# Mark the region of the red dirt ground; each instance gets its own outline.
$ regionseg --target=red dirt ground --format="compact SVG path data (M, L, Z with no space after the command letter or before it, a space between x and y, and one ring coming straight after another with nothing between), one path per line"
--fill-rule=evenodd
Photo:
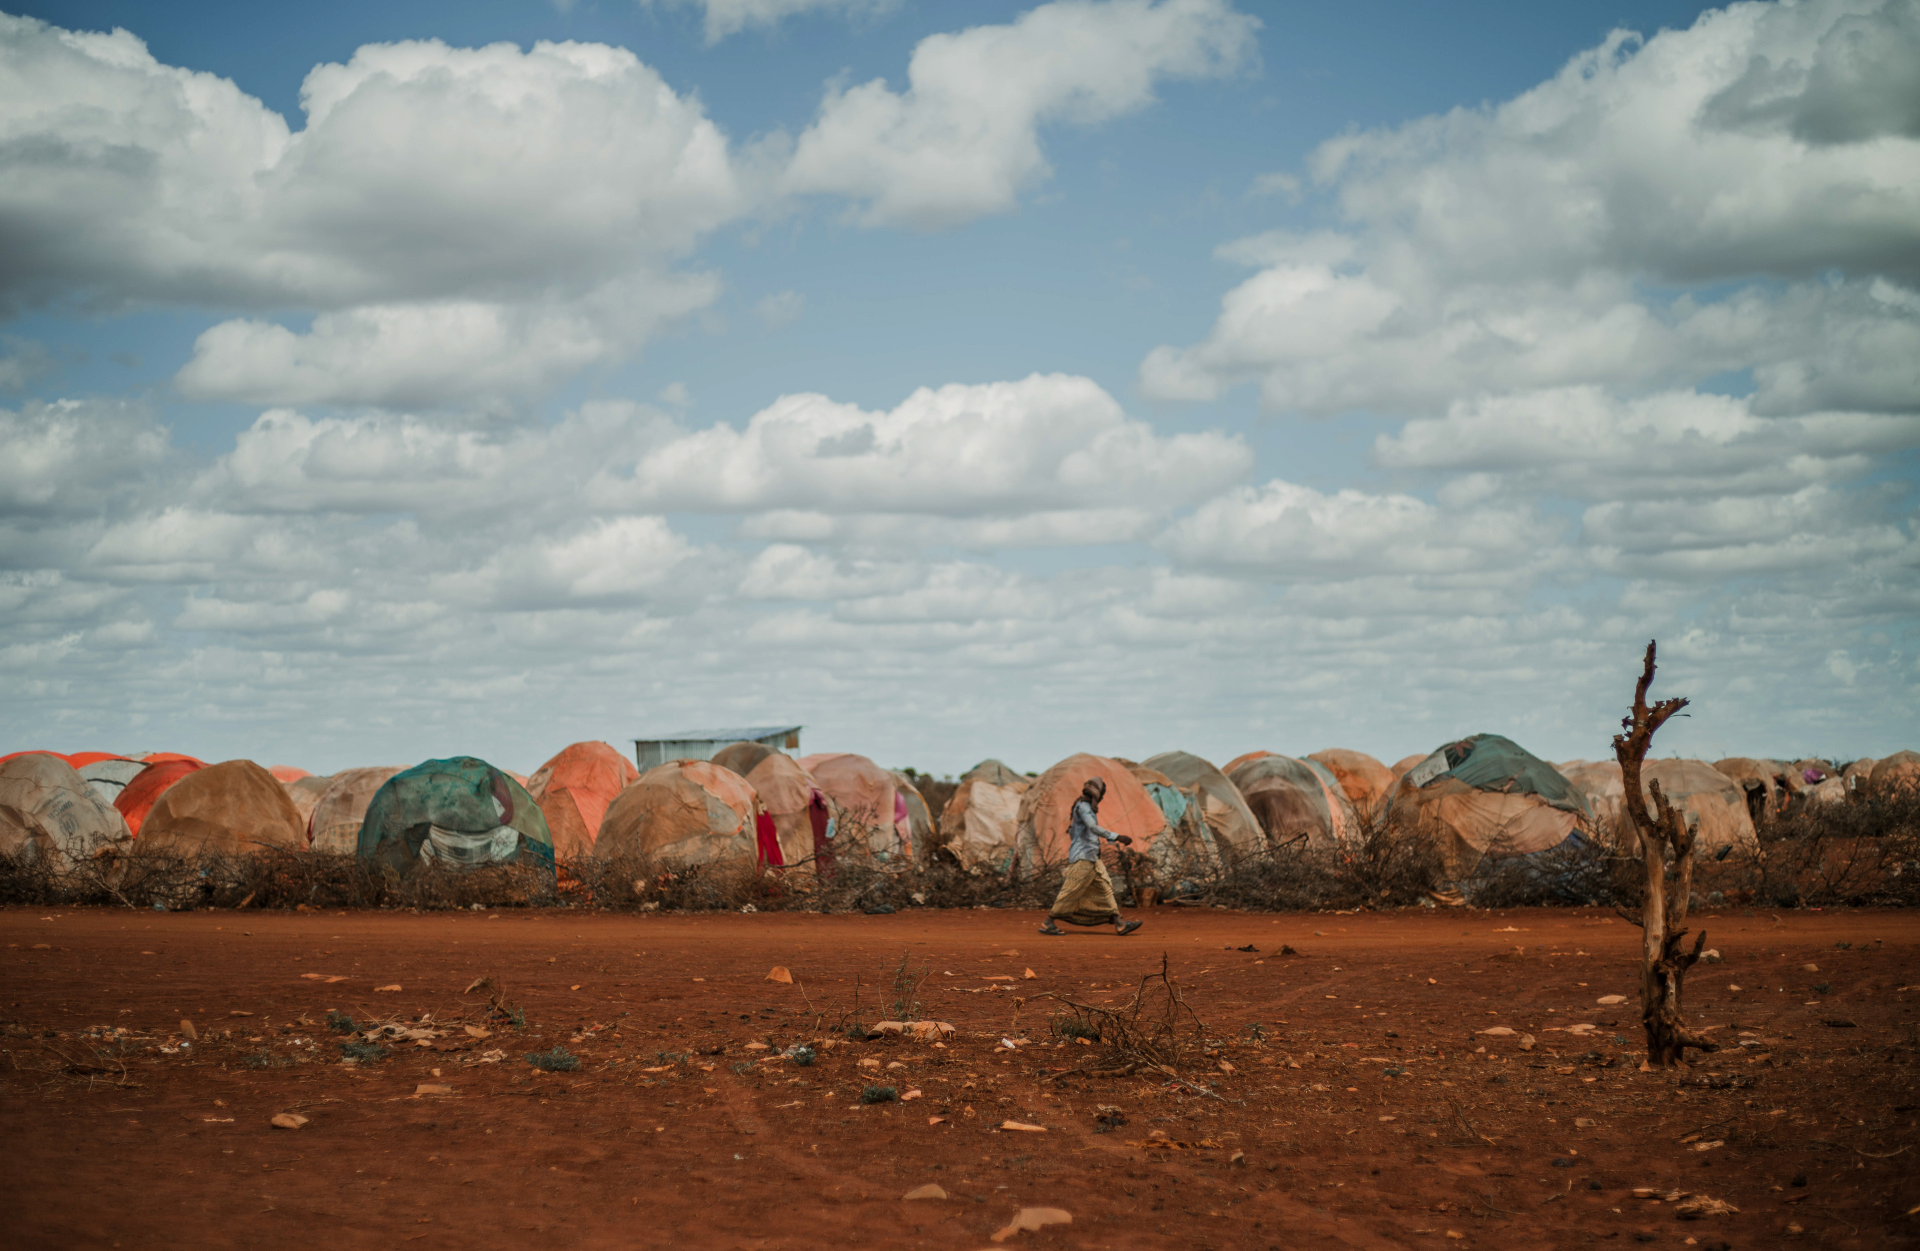
M1140 934L1037 935L1038 914L978 911L869 916L605 915L544 911L457 914L61 911L1 910L0 1146L12 1162L0 1206L8 1247L416 1247L980 1248L1025 1205L1065 1208L1073 1223L1010 1236L1011 1247L1581 1247L1635 1243L1716 1248L1908 1246L1920 1230L1915 1078L1919 915L1866 912L1712 914L1699 919L1725 962L1697 967L1688 988L1692 1016L1734 1047L1678 1074L1636 1072L1637 1051L1635 929L1599 911L1424 911L1358 916L1151 911ZM1136 1078L1040 1081L1085 1051L1053 1042L1041 1004L1015 1014L1014 997L1053 989L1121 999L1164 952L1233 1074L1192 1068L1225 1102ZM861 1020L878 1019L874 984L904 950L931 967L925 1013L959 1027L949 1044L841 1041L804 1069L746 1045L831 1039L861 978ZM322 1018L326 1012L453 1023L448 1052L402 1042L384 1061L347 1066ZM492 976L527 1023L475 1041L457 1023L482 1020L487 995L461 993L479 976ZM1691 1222L1633 1188L1706 1194L1740 1210ZM925 1092L910 1102L861 1106L872 1058L889 1085ZM542 1075L524 1057L561 1044L582 1057L579 1072ZM951 1197L906 1203L903 1193L931 1181ZM1120 1108L1126 1124L1097 1133L1100 1104ZM310 1119L294 1131L268 1124L290 1110ZM763 980L771 965L791 967L795 986ZM452 1094L415 1098L416 1084L440 1080ZM1044 1134L1000 1130L1007 1119L1045 1126ZM201 1040L178 1050L183 1017Z

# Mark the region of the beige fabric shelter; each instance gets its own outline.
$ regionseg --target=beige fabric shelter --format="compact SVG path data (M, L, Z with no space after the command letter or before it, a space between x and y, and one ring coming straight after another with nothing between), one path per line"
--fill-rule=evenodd
M851 753L824 753L803 757L798 761L835 805L837 827L835 850L837 855L860 854L860 850L847 836L856 829L867 831L866 852L877 856L913 855L911 824L896 821L897 784L893 775L866 757Z
M1750 816L1758 821L1780 812L1787 797L1783 786L1781 769L1773 762L1746 758L1724 758L1713 763L1714 768L1740 785L1746 795Z
M536 771L526 789L545 816L556 859L565 861L591 855L605 811L615 797L639 777L637 768L625 755L603 741L581 741L562 749Z
M1317 761L1298 759L1274 753L1262 753L1241 763L1227 775L1245 799L1271 845L1283 846L1304 837L1309 849L1332 850L1349 844L1360 835L1358 817L1333 773Z
M1374 757L1355 750L1332 748L1309 754L1307 758L1323 765L1334 774L1347 798L1360 814L1370 814L1382 811L1398 779L1394 772Z
M896 793L904 799L907 812L907 839L917 862L924 864L933 847L936 832L933 814L923 794L903 772L890 771L896 783Z
M1657 780L1668 800L1698 822L1697 853L1714 852L1728 845L1746 848L1757 846L1756 834L1741 785L1708 763L1696 760L1647 760L1641 767L1647 802L1651 806L1651 784ZM1626 823L1624 782L1618 762L1596 762L1561 771L1588 797L1601 831L1619 840Z
M332 775L306 822L309 849L318 853L352 855L357 853L359 835L373 797L385 782L403 770L406 766L378 766L347 769Z
M1238 789L1226 774L1201 757L1182 751L1172 751L1153 756L1143 763L1167 776L1176 787L1194 794L1202 818L1211 832L1215 846L1226 858L1233 859L1255 853L1265 841L1257 820Z
M1428 754L1416 754L1399 760L1391 766L1390 771L1396 785L1406 773L1423 762L1428 758Z
M757 863L754 817L759 800L746 780L730 770L706 761L680 760L663 764L643 774L612 801L601 823L595 851L602 857L642 856L673 867L703 864L735 864L748 868Z
M96 796L109 805L113 804L121 792L147 765L142 761L120 758L109 758L88 763L77 768L77 772L85 779Z
M1112 832L1131 836L1134 842L1129 851L1150 854L1154 840L1166 830L1165 815L1123 762L1083 753L1073 755L1049 768L1022 794L1017 819L1015 862L1020 866L1065 863L1069 848L1068 832L1072 809L1089 777L1100 776L1108 788L1098 811L1099 824Z
M967 871L1005 872L1012 860L1017 838L1021 797L1033 781L996 760L985 760L963 775L940 817L940 836L943 846Z
M781 752L769 750L745 778L773 820L783 860L789 866L810 865L814 852L813 833L809 810L814 794L821 793L814 779L795 759Z
M310 830L309 822L313 811L333 781L330 775L309 775L291 781L281 780L281 784L292 800L304 826Z
M1248 752L1234 758L1221 767L1222 772L1230 776L1236 769L1251 761L1276 754L1270 751L1260 749Z
M1920 754L1910 750L1902 750L1882 759L1875 764L1871 776L1870 791L1877 795L1888 795L1920 789Z
M1441 777L1424 787L1412 786L1404 774L1396 788L1389 811L1389 828L1402 835L1432 837L1447 859L1450 872L1457 876L1471 871L1487 851L1496 850L1504 854L1528 854L1558 847L1580 825L1581 814L1556 808L1534 794L1482 791L1452 777Z
M272 849L293 851L305 846L306 836L295 805L284 788L267 770L249 760L232 760L202 768L180 779L163 792L145 817L135 849L139 853L181 856L248 853Z
M743 741L730 744L716 752L711 758L711 762L746 777L761 763L771 755L778 754L774 748L753 741Z
M100 798L85 779L64 760L50 755L29 752L0 763L0 853L28 863L44 864L65 872L101 853L128 847L132 839L123 817L111 803Z

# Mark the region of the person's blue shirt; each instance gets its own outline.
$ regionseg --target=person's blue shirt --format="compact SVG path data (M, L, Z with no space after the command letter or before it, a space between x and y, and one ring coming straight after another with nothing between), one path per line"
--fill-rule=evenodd
M1070 844L1068 863L1099 858L1101 840L1114 841L1118 836L1098 824L1094 807L1084 796L1073 807L1069 833Z

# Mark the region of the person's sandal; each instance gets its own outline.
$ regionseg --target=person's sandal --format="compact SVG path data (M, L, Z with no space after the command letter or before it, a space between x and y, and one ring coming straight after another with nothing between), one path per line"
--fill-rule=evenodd
M1117 932L1119 936L1125 936L1133 932L1141 927L1142 922L1136 919L1125 922L1119 928Z
M1065 932L1058 928L1050 921L1039 927L1038 932L1046 935L1063 936Z

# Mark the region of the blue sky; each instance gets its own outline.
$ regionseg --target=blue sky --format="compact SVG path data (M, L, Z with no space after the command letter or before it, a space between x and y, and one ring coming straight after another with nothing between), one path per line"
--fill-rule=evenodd
M1230 5L1224 0L949 6L845 0L689 0L680 4L13 7L0 47L0 287L0 430L22 468L0 482L0 660L18 693L3 724L14 746L164 748L333 768L469 750L525 770L568 741L743 721L806 721L809 742L945 772L994 754L1031 769L1069 753L1361 748L1390 761L1458 733L1498 729L1555 758L1601 756L1643 640L1657 634L1697 712L1671 745L1699 754L1882 754L1915 741L1920 125L1910 106L1916 5Z

